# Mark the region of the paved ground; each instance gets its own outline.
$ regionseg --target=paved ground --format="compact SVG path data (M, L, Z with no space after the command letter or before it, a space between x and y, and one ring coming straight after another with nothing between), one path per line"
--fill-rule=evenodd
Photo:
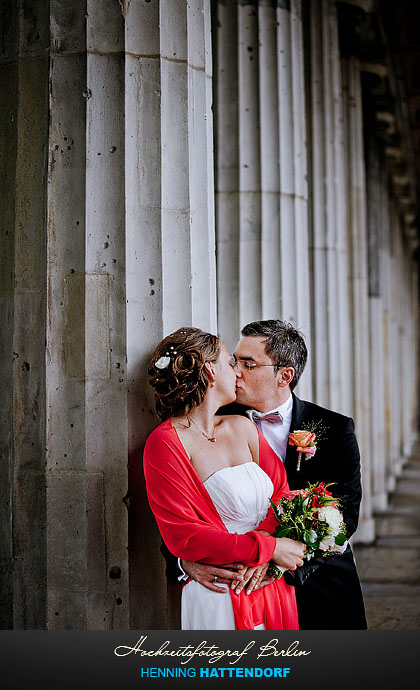
M364 595L369 630L420 630L420 453L410 459L399 480L395 492L391 497L389 510L376 514L377 537L374 545L370 546L354 545L354 552Z

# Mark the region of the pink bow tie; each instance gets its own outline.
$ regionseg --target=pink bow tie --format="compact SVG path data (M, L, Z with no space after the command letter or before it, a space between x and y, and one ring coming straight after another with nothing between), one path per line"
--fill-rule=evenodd
M259 412L255 410L247 410L247 414L251 421L255 423L255 424L259 422L264 421L270 423L283 423L283 418L279 412L280 411L276 411L264 414Z

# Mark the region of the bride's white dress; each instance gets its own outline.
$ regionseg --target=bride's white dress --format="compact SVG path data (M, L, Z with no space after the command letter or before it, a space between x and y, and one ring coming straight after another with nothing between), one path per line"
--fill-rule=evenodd
M269 476L254 461L218 470L203 483L229 533L243 534L254 529L265 519L269 506L269 499L273 493L273 485ZM181 602L181 628L187 630L222 629L226 630L235 629L233 610L230 593L222 594L211 591L194 581L190 581L183 587ZM219 585L227 589L227 585ZM258 630L264 627L258 625Z

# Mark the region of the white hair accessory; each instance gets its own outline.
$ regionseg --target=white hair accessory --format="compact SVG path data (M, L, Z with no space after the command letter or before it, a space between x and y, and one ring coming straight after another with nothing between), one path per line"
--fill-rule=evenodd
M170 362L170 357L168 356L161 356L155 363L155 367L161 370L167 368Z

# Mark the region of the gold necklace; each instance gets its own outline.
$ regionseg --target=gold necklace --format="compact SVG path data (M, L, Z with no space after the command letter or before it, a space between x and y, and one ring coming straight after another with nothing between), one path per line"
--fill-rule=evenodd
M200 432L208 441L212 442L216 442L216 439L214 435L214 428L213 431L213 436L210 436L205 433L207 432L202 431L194 421L191 417L187 416L187 419L195 425L196 427Z

